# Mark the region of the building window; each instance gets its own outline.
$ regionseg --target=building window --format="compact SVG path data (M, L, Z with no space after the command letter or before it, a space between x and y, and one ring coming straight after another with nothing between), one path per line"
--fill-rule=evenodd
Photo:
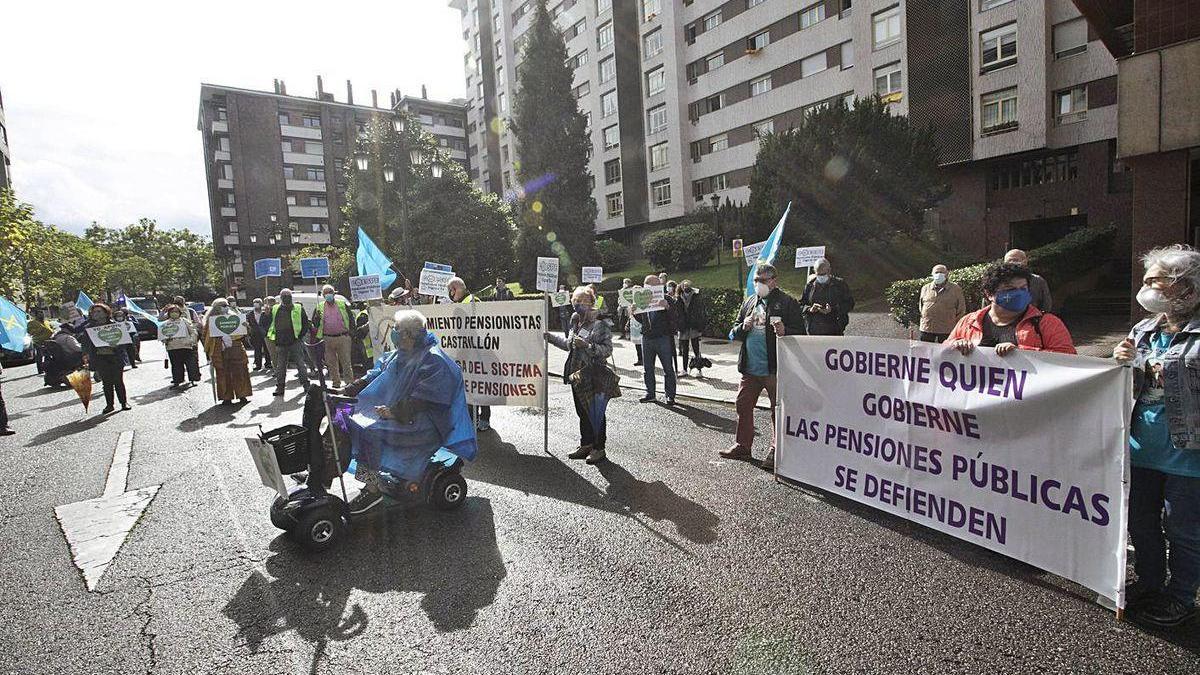
M323 222L318 221L314 221L311 225L312 233L321 233L327 231L327 224Z
M615 90L612 90L601 95L600 100L601 105L602 117L608 117L617 113L617 95Z
M1017 27L1015 22L984 32L980 33L980 54L981 68L984 72L1006 66L1015 63L1017 58Z
M1055 58L1061 58L1085 52L1087 48L1087 37L1088 31L1086 21L1082 16L1071 20L1054 25L1052 29L1052 39Z
M650 170L655 171L665 168L669 165L668 152L668 142L663 142L650 147Z
M249 237L249 242L252 244L257 243L257 234L251 233ZM235 262L240 262L240 258L241 252L239 251L235 251Z
M570 59L569 62L570 67L577 69L588 63L588 53L586 50L580 52Z
M1042 157L994 165L989 176L990 189L1001 190L1075 180L1078 176L1078 165L1077 150L1072 149L1065 152Z
M665 68L661 66L652 70L646 74L646 79L647 95L652 96L661 93L665 90Z
M283 171L284 169L284 175L285 179L291 179L295 178L295 171L294 167L290 166L284 166Z
M219 121L227 121L227 107L221 106L216 108L216 119Z
M221 177L225 179L232 180L233 178L233 169L231 164L220 164L221 172Z
M620 144L619 129L617 125L612 125L604 129L602 133L603 138L604 148L606 150L617 148Z
M757 137L761 138L774 132L774 125L773 120L766 120L754 125L754 132Z
M764 3L767 0L747 0L747 9L752 8L759 5Z
M671 192L670 179L665 179L650 183L653 201L653 205L657 207L668 206L671 202Z
M753 51L761 50L770 44L770 35L769 31L763 31L747 39L747 49Z
M647 113L648 125L648 133L653 134L665 131L667 128L667 115L666 104L653 107Z
M323 169L310 168L306 168L305 173L306 179L312 181L325 181L325 173Z
M293 194L287 194L285 200L286 198L286 205L293 206L297 205L297 196Z
M852 40L840 44L840 68L843 70L852 68L854 64L854 49Z
M319 116L305 115L303 118L303 126L311 128L321 128L321 121Z
M587 81L577 86L574 90L575 96L577 100L582 98L590 93L590 85Z
M322 195L310 195L308 199L309 203L309 206L327 206L327 200L326 196Z
M612 4L612 0L596 0L597 14L607 11L611 9Z
M710 138L708 143L709 147L709 152L712 153L718 152L728 148L728 138L727 134L720 134Z
M237 221L227 221L227 229L228 233L233 234L237 234L239 230L239 226Z
M623 204L622 193L619 192L606 195L606 211L609 218L617 217L623 215Z
M660 27L644 35L643 42L644 48L643 50L645 59L649 59L661 53L663 49L662 30Z
M703 23L705 31L711 31L721 24L722 20L722 14L720 10L718 10L706 15L703 19Z
M707 111L710 112L714 112L723 108L723 94L716 94L718 95L711 96L706 99Z
M823 1L806 9L802 10L800 15L801 29L806 29L826 18L826 7Z
M715 192L727 189L728 185L728 179L726 174L721 174L710 177L710 191Z
M827 69L827 65L826 52L823 51L806 58L801 61L801 77L806 78L816 74Z
M706 62L708 71L710 72L723 66L725 63L724 51L720 51L707 57Z
M218 144L218 148L220 151L229 152L230 150L230 138L224 136L217 139Z
M279 112L278 115L279 123L282 125L290 125L289 116L288 112Z
M226 192L222 194L224 194L225 206L235 206L235 197L234 193L230 192Z
M599 49L604 49L612 45L613 41L613 27L612 22L607 22L600 26L597 32L597 43Z
M980 10L985 11L1012 1L1013 0L980 0Z
M981 100L981 127L984 134L993 133L1017 128L1017 91L1014 86L1006 89L982 95Z
M650 21L661 12L661 0L642 0L643 12L643 21Z
M293 144L291 140L283 140L281 143L281 148L283 153L289 153L293 152Z
M1057 123L1061 125L1082 121L1086 119L1087 109L1087 86L1078 86L1070 89L1057 92L1055 96L1055 110Z
M323 143L312 141L305 141L305 153L313 155L323 155Z
M502 114L507 113L508 109L507 104L506 94L502 92L497 95L498 111Z
M621 168L620 159L614 159L605 162L604 165L605 180L606 186L620 182L621 178Z
M601 83L605 83L615 78L616 71L615 60L614 56L603 58L599 64L599 75Z
M757 96L770 91L772 87L772 78L771 74L766 74L768 75L755 79L750 82L750 96Z
M900 39L901 31L900 6L894 6L873 15L873 42L875 50L896 42Z
M874 69L874 92L888 103L900 100L902 94L903 80L900 64L898 62Z

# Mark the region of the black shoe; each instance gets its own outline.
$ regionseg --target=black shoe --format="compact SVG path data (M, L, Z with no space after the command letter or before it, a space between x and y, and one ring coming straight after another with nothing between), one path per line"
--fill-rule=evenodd
M115 408L112 406L108 406L103 409L102 408L101 414L109 414L114 412Z
M1131 613L1142 606L1147 604L1162 592L1162 585L1155 586L1138 581L1126 585L1125 589L1126 611Z
M653 395L647 395L639 399L639 402L645 403L650 402L655 402L657 398Z
M587 458L591 453L593 449L591 445L582 445L574 451L568 454L568 458L576 460Z
M382 493L369 491L364 489L347 505L348 510L350 514L357 515L361 514L377 506L382 502L384 497Z
M675 398L673 397L667 397L666 401L668 406L674 406L675 404Z
M273 392L273 396L278 397L280 397L284 396L284 390L280 389L278 389Z
M1159 595L1133 613L1133 619L1159 628L1171 628L1176 627L1186 622L1196 615L1196 608L1187 606L1176 599L1165 595Z
M16 431L10 428L4 428L0 430L0 436L10 436L16 434Z
M309 475L307 471L299 471L301 472L294 473L288 476L298 484L305 484L307 481Z
M122 404L121 409L123 411L127 411L131 410L131 406L127 404Z
M640 360L636 361L635 361L633 365L636 366L642 366L643 364L644 363Z

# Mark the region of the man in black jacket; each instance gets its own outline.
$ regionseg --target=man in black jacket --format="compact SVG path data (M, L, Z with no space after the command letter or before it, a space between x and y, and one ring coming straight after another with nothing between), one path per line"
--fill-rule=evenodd
M271 355L267 352L265 335L269 325L270 309L264 309L262 298L253 298L253 309L245 313L250 342L254 349L254 371L259 371L263 369L264 359L266 370L271 371L273 368Z
M842 278L831 275L831 265L827 259L821 257L816 266L816 276L808 282L800 302L807 319L807 334L812 335L822 335L843 336L849 320L848 314L854 308L854 301L847 283Z
M773 469L775 460L774 431L777 371L776 350L776 338L786 335L806 335L803 309L795 299L779 288L776 269L771 265L758 265L754 278L756 295L744 301L731 337L742 343L739 355L738 369L742 376L736 400L737 421L736 442L730 449L719 453L724 458L748 460L752 458L751 448L754 436L753 412L760 394L765 388L770 402L773 421L769 453L760 465L766 469Z
M676 376L673 357L673 342L676 329L676 299L664 294L663 309L634 314L633 319L641 325L644 378L646 394L639 402L652 402L656 400L655 359L656 355L662 365L664 373L664 388L668 405L674 405L676 392ZM658 276L650 275L645 278L645 287L662 286L663 282Z

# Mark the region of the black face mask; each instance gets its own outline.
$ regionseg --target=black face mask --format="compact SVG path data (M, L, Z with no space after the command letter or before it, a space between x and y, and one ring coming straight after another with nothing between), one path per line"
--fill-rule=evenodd
M292 304L292 300L290 296L283 296L280 300L280 304L284 306L289 306Z

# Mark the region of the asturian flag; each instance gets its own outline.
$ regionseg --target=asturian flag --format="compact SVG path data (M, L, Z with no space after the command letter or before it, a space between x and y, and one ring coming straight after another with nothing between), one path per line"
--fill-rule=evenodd
M0 347L19 353L25 351L25 342L27 333L28 317L25 312L7 299L0 295Z
M760 264L773 264L782 242L782 236L787 217L790 211L791 202L789 202L783 214L762 248L757 259L754 264L750 266L745 286L745 297L749 298L755 294L753 279Z

